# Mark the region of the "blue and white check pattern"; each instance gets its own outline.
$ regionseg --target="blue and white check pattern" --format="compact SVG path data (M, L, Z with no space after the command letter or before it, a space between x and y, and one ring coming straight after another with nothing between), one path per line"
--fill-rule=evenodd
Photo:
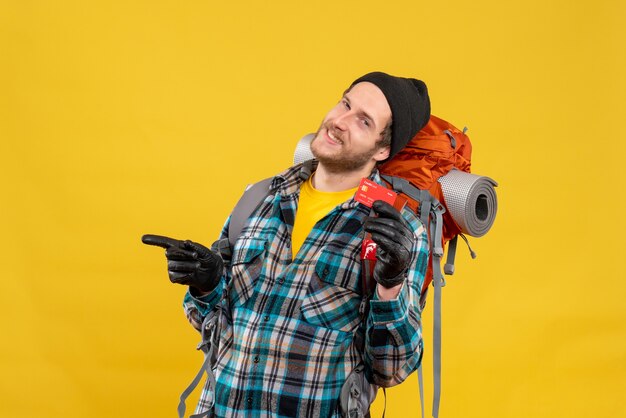
M362 242L362 223L371 210L352 199L337 207L317 223L292 261L291 236L302 179L300 164L275 177L273 184L278 193L268 197L251 218L234 246L232 260L225 268L223 286L200 299L187 292L183 305L188 318L198 330L206 315L216 315L218 304L225 302L226 309L221 321L220 339L215 370L217 380L215 414L219 417L339 417L338 404L341 387L350 371L362 361L368 366L375 384L387 387L400 383L418 367L422 353L420 295L428 258L427 235L420 221L407 209L402 213L414 230L417 238L407 279L397 299L383 302L374 295L370 303L364 352L360 352L353 338L361 323L359 308L362 298L360 250ZM208 394L205 386L196 413L206 409ZM378 183L382 183L376 170L369 178ZM226 236L228 222L221 236Z

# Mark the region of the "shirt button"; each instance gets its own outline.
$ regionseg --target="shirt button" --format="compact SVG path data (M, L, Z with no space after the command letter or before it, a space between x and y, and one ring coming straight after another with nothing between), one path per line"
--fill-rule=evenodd
M323 277L324 277L328 276L329 272L330 271L326 268L325 268L322 273Z
M255 356L253 360L255 362L253 363L258 363L259 361L259 357L257 356ZM251 399L250 397L249 399Z
M264 318L265 321L269 321L270 317L269 319L269 315L265 315Z
M253 401L252 397L248 397L247 400L247 402L248 404L252 404Z
M278 283L282 285L283 283L284 285L284 280L285 282L284 278L280 278L276 281L278 281Z

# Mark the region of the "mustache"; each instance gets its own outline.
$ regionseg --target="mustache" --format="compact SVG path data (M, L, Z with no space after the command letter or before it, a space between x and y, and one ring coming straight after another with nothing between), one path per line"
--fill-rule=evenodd
M325 121L327 122L323 122L318 130L317 134L319 134L322 129L325 129L332 133L333 136L337 139L341 141L343 141L343 137L344 133L341 131L336 129L330 121Z

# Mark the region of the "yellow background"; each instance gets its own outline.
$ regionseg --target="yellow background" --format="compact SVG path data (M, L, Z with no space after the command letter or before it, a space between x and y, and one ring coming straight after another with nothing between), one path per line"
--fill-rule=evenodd
M180 307L184 289L168 283L162 251L139 244L142 233L156 233L211 243L245 185L288 167L296 140L314 129L352 79L373 70L421 78L429 84L433 113L468 128L474 145L473 171L498 180L499 213L490 234L471 241L479 257L472 261L460 246L457 271L444 290L444 325L442 417L626 417L624 398L626 367L626 277L623 261L626 204L624 199L625 33L626 6L622 0L430 1L275 1L221 2L190 0L0 1L0 244L1 270L0 417L173 417L179 395L199 366L202 356L194 350L198 337L185 320ZM419 416L415 378L389 392L387 417ZM425 315L425 373L430 376L431 300ZM374 408L378 417L383 408L380 399Z

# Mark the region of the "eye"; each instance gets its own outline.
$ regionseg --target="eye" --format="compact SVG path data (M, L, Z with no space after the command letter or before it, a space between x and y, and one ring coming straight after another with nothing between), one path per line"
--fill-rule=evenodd
M362 122L365 126L369 128L370 126L370 122L367 118L363 118L362 121Z
M345 100L342 101L342 102L344 106L347 110L350 110L351 108L349 103Z

